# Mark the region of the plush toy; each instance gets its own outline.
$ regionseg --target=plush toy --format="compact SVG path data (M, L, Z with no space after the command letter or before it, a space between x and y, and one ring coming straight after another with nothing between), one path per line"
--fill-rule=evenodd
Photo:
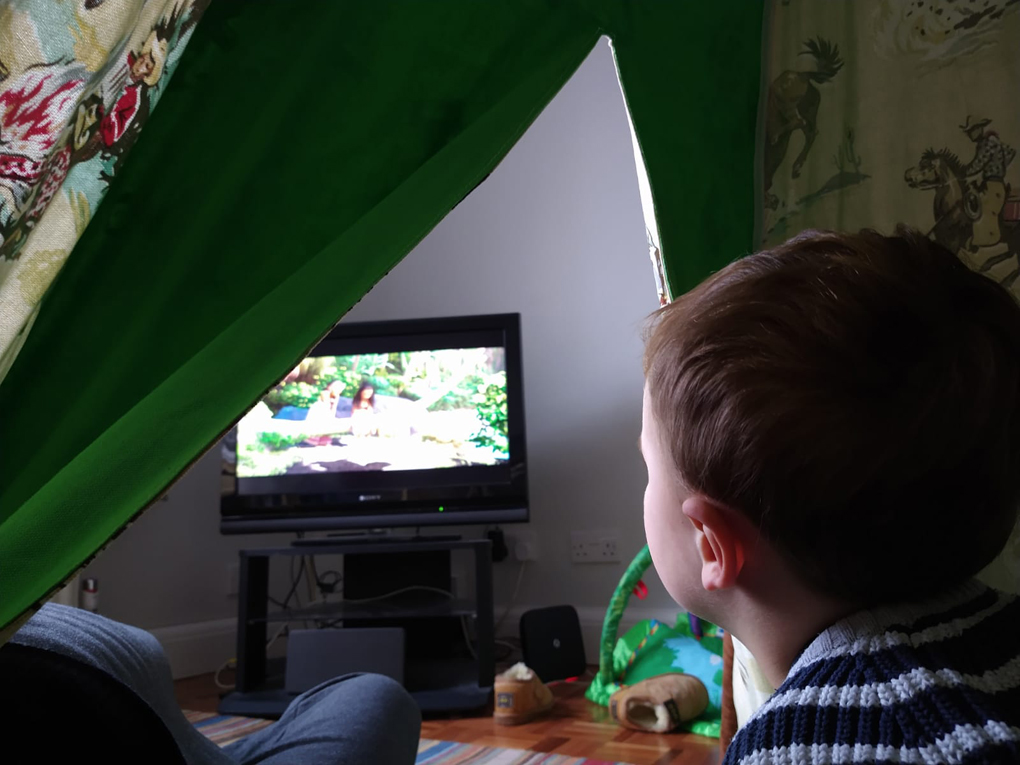
M657 730L646 725L660 726L658 714L671 715L670 707L675 706L679 722L667 729L677 728L707 736L718 737L720 733L722 690L722 632L714 625L692 619L685 613L681 613L673 626L653 619L639 622L618 639L617 633L620 620L632 593L642 597L646 590L640 580L652 562L647 545L634 559L621 579L608 608L602 634L599 671L586 692L587 699L612 709L611 700L618 692L616 720L646 730ZM634 711L630 718L621 703L629 699ZM643 718L652 712L656 714L655 723ZM692 679L663 680L664 676ZM656 683L641 684L652 679L658 679ZM708 701L702 706L703 691Z
M638 730L663 733L677 729L683 724L694 720L703 714L709 706L708 692L704 684L692 675L672 673L652 677L619 689L610 697L609 708L612 719L623 726Z

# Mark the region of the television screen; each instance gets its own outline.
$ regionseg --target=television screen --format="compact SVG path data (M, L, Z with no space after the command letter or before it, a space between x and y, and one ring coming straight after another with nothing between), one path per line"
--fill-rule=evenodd
M515 313L479 316L339 324L245 414L223 441L223 495L221 499L221 530L225 533L320 530L524 521L528 519L528 492L519 318Z
M333 356L311 356L300 363L238 423L236 475L241 478L361 471L431 470L458 467L499 465L509 460L506 360L503 347L471 347Z

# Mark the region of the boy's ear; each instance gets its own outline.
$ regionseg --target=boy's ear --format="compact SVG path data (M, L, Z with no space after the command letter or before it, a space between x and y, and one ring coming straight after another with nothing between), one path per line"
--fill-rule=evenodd
M695 527L697 533L696 546L702 562L702 582L705 590L710 591L730 588L734 586L743 567L745 558L744 541L728 511L703 496L696 495L684 500L682 511Z

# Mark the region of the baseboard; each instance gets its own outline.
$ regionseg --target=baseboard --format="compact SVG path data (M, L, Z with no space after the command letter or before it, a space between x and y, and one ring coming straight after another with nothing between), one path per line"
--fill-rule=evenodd
M167 655L174 679L182 678L216 671L225 662L235 656L237 642L237 621L235 617L217 620L152 629L150 632L158 639Z
M51 597L50 601L61 605L73 607L79 607L80 599L81 575L77 574L66 582L64 586Z
M174 680L215 671L236 654L236 618L217 620L152 629L152 633L161 643L169 659ZM600 640L606 609L601 606L577 607L587 660L591 664L598 664ZM680 609L674 606L673 612L663 608L631 606L623 614L617 631L622 634L639 621L652 618L672 623ZM499 629L497 637L517 637L519 633L519 621L522 614L536 606L518 606L511 608ZM497 618L502 615L504 607L496 607Z

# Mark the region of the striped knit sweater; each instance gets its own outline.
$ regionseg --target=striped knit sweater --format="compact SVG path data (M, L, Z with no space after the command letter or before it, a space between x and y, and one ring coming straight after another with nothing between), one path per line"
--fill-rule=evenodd
M875 764L902 763L1020 764L1020 600L972 581L935 601L907 607L887 607L857 614L832 626L816 638L795 663L783 684L735 736L726 753L725 765Z

